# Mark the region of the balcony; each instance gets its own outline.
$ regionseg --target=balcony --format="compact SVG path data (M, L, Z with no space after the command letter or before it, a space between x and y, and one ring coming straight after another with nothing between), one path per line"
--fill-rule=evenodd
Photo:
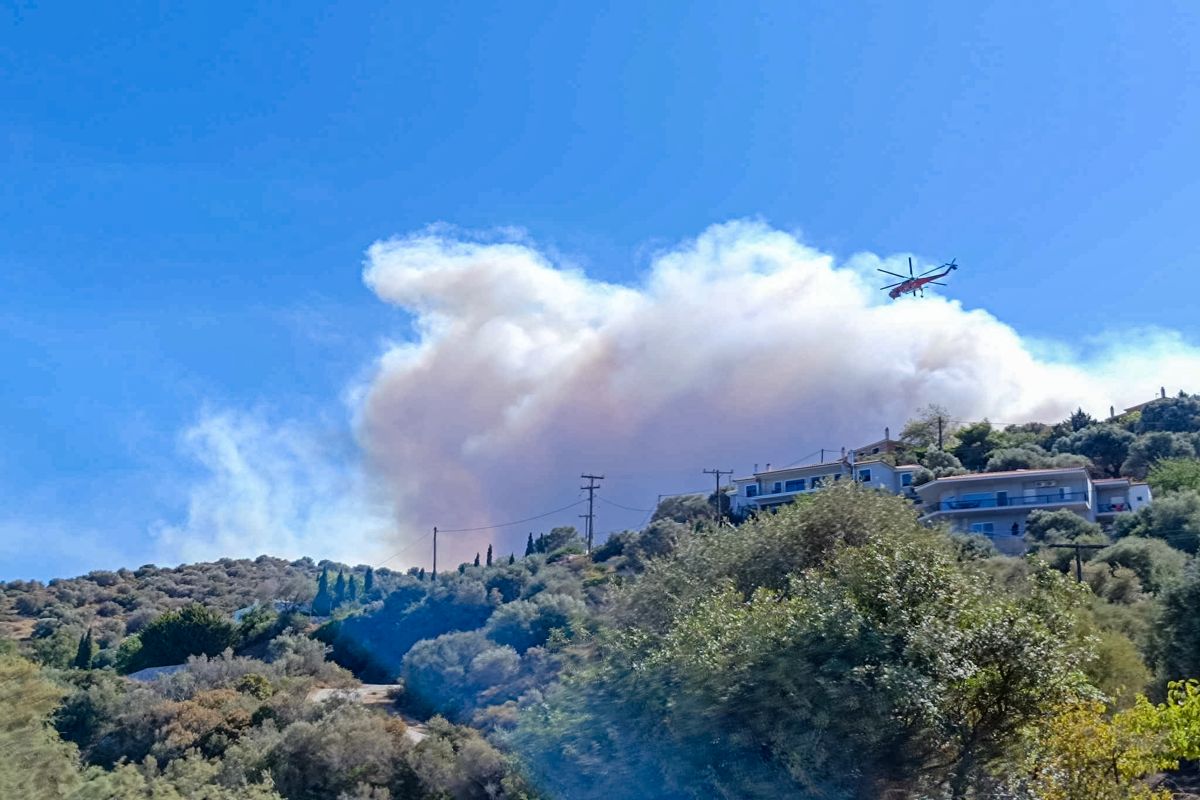
M928 513L936 512L1035 506L1080 503L1087 503L1089 494L1083 490L1078 492L1059 492L1035 495L997 496L955 499L943 501L931 505Z
M1120 503L1098 503L1095 511L1099 514L1113 514L1131 511L1132 509L1129 503L1124 502Z

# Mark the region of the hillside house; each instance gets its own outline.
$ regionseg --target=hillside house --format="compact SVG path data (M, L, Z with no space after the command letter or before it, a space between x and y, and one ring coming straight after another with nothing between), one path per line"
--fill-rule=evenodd
M1002 553L1017 554L1025 551L1024 535L1027 516L1035 509L1067 509L1092 522L1110 524L1117 514L1134 511L1152 501L1148 484L1125 479L1093 480L1083 467L1053 469L1031 469L963 475L940 478L915 488L926 520L947 522L955 530L987 535Z
M753 475L732 479L737 492L731 497L733 513L741 515L754 511L772 510L784 504L792 502L800 495L843 480L855 480L864 485L916 499L911 487L913 475L920 467L916 465L894 466L877 458L855 462L845 459L757 472Z

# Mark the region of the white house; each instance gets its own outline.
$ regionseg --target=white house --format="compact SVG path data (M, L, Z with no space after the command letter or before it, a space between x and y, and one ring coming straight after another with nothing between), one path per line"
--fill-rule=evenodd
M1083 467L1050 469L1031 469L963 475L940 478L915 488L926 520L948 522L953 529L988 535L1002 552L1017 554L1025 550L1023 535L1028 514L1035 509L1067 509L1092 522L1107 524L1118 514L1136 510L1151 501L1150 487L1146 484L1125 479L1093 480Z
M732 509L735 514L744 514L750 511L770 510L794 500L797 496L836 482L854 479L867 486L916 498L911 489L913 475L920 467L916 465L894 466L879 459L853 462L846 458L833 461L756 472L752 475L733 479L736 493L732 498Z

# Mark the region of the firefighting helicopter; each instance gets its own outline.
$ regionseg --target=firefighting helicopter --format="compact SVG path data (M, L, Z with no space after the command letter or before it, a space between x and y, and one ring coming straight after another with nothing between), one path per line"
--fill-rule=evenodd
M947 284L938 283L938 279L947 277L950 272L957 269L956 259L925 272L918 276L913 273L912 257L908 257L908 263L910 275L906 276L883 269L877 271L902 279L900 282L881 287L881 289L890 289L889 296L893 299L897 299L906 293L923 296L924 286L929 284L943 286Z

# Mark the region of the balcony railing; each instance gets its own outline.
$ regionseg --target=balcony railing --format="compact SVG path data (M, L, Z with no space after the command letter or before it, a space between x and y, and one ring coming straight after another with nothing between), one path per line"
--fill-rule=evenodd
M1014 507L1068 503L1087 502L1087 492L1080 492L1062 492L1050 494L1028 496L1024 495L999 497L995 496L980 498L947 500L937 504L936 510L943 511Z
M1097 513L1118 513L1132 510L1130 504L1126 503L1101 503L1097 505Z

